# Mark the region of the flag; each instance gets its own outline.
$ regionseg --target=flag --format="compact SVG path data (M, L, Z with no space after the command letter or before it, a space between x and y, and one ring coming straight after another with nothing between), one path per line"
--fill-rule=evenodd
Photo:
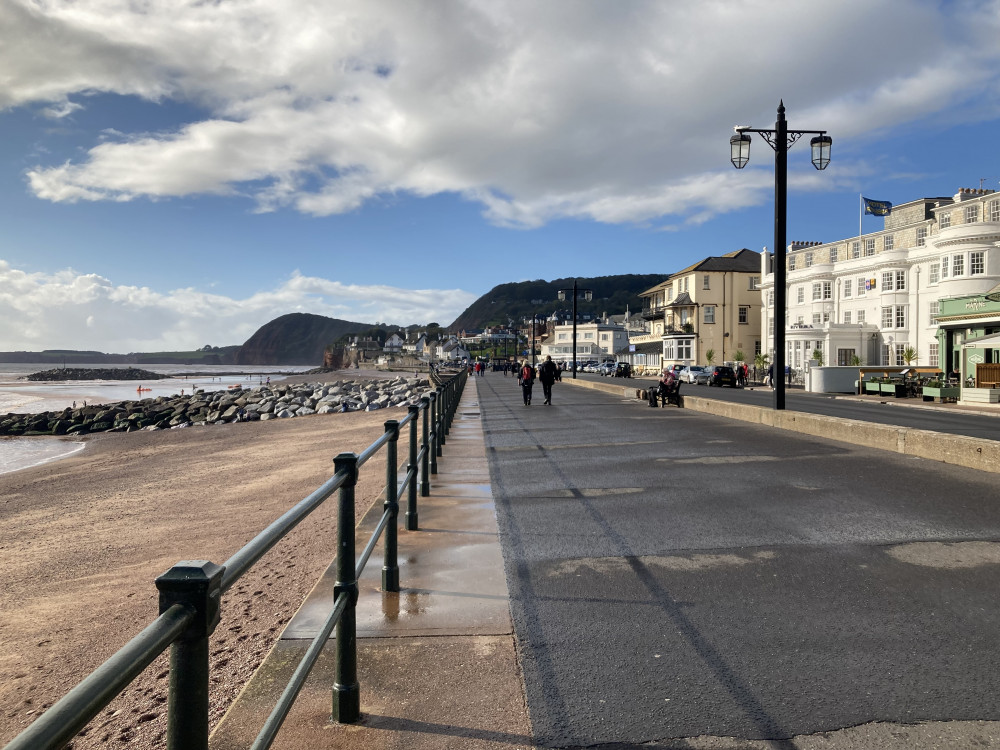
M891 202L885 201L878 201L862 197L864 204L864 214L868 215L883 216L888 216L891 212L892 206Z

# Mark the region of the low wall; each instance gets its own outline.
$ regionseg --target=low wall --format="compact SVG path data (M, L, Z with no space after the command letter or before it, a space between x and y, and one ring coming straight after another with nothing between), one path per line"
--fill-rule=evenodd
M781 410L687 395L682 388L683 408L717 416L760 424L767 426L877 449L888 450L907 455L995 473L1000 472L1000 442L991 440L942 433L924 430L786 410ZM615 394L628 398L646 399L646 390L641 388L566 378L562 382Z

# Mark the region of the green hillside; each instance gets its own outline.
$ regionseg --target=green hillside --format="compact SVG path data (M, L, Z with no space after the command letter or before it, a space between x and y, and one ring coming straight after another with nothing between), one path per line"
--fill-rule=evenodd
M565 302L557 299L559 289L572 289L574 278L549 281L541 280L501 284L492 289L469 306L448 328L453 331L478 329L493 325L506 325L509 320L519 321L534 314L547 314L559 309L570 310L572 305L571 293ZM592 289L594 299L589 302L580 299L577 304L578 314L623 314L627 307L634 312L642 309L642 301L638 294L666 279L666 274L622 275L576 279L579 289Z

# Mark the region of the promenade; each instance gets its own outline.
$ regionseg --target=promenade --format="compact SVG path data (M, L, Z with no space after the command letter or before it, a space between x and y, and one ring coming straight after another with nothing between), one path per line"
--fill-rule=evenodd
M428 497L419 497L419 532L399 531L400 593L381 592L381 567L376 553L359 582L358 621L358 665L363 721L355 726L330 723L334 674L333 647L327 646L273 747L303 750L313 748L411 750L448 748L478 750L533 748L520 670L517 664L507 591L484 444L476 378L468 379ZM245 750L251 743L333 602L335 565L331 565L302 607L283 631L280 641L211 737L212 750ZM368 538L383 509L378 502L358 525L358 538Z
M560 747L757 749L1000 747L1000 716L989 698L1000 689L1000 662L991 644L1000 618L989 573L1000 563L1000 518L989 474L684 409L651 409L627 393L565 382L556 385L553 406L522 406L515 379L495 374L470 378L428 498L420 498L420 532L401 533L401 594L381 594L377 564L366 574L359 603L359 669L363 722L354 726L331 725L332 648L325 653L274 746L285 748L504 748ZM332 600L329 570L212 738L216 750L248 747L323 610Z

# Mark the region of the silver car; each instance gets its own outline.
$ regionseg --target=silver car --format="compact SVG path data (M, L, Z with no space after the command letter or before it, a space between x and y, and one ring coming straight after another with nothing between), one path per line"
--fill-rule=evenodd
M678 374L678 379L682 382L693 384L698 384L703 385L708 383L710 378L710 374L704 367L698 366L687 366L680 370Z

